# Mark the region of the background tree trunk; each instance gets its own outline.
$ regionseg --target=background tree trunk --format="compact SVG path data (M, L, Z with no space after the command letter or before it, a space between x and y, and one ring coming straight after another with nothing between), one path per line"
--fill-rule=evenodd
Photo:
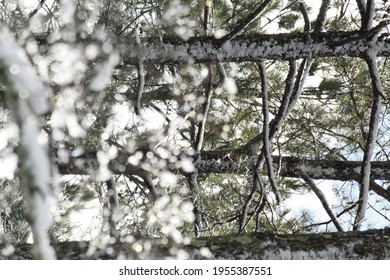
M370 260L379 259L390 259L390 228L357 232L302 234L284 234L276 235L264 233L251 233L194 239L191 244L181 248L188 252L190 259L265 259L288 260L315 259L338 260L366 259ZM87 259L91 258L88 253L89 242L82 241L78 242L63 242L54 244L59 259ZM99 249L93 253L93 258L110 259L115 259L119 256L129 259L137 258L137 254L130 250L131 245L118 242ZM32 259L32 244L17 244L12 254L0 256L0 259ZM168 256L170 247L166 245L158 245L159 241L155 239L149 257L153 259L162 259ZM200 253L202 248L208 248L210 254L203 255ZM0 247L3 253L7 245L2 244Z

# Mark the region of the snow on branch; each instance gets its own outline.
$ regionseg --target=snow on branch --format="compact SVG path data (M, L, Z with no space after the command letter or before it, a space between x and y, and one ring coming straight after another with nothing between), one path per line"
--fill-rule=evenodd
M360 57L365 53L374 49L378 51L378 56L390 56L390 41L383 38L375 41L366 42L374 32L371 29L365 32L357 31L342 32L344 31L332 32L294 33L238 35L220 46L220 40L211 36L195 37L190 38L186 41L177 37L163 37L161 42L154 42L152 38L145 38L145 41L151 40L153 43L146 44L141 47L136 46L133 41L125 42L118 46L121 56L125 64L137 65L140 57L143 57L145 63L165 64L181 64L190 62L195 63L226 62L237 62L267 60L286 60L308 58L333 57L341 57L345 56L354 57Z
M49 237L47 232L53 222L51 212L56 202L53 188L52 171L51 165L48 154L47 144L41 133L39 117L50 109L50 90L44 85L36 74L25 53L18 45L10 32L4 26L0 26L0 71L5 77L8 88L7 101L8 109L11 111L16 122L19 127L20 136L18 154L23 184L26 189L28 212L30 216L29 220L33 235L34 247L34 257L40 259L55 259L56 257L54 250L51 246Z

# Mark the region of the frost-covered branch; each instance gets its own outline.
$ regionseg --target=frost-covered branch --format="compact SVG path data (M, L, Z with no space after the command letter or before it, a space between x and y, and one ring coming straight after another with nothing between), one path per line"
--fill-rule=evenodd
M48 149L46 141L41 133L39 117L50 110L50 90L44 85L36 74L23 49L19 47L10 33L5 27L0 25L0 68L1 74L5 77L8 88L7 100L8 108L12 113L15 120L19 128L19 147L17 151L21 168L21 175L27 198L27 212L30 215L29 220L32 231L34 244L34 257L38 259L56 259L56 254L50 244L50 240L48 235L48 231L53 222L52 211L56 201L53 188L54 180L53 180L51 163L49 159Z
M323 207L331 219L338 231L343 232L344 230L342 226L338 220L336 215L334 214L327 201L325 196L322 192L316 185L310 177L304 172L300 172L300 174L302 178L319 199Z
M191 62L198 63L221 62L235 62L269 60L292 60L306 58L335 57L360 57L365 53L374 49L378 51L377 56L390 56L390 40L383 39L367 42L367 38L373 34L371 30L364 32L359 31L341 32L328 32L273 34L264 34L238 35L221 45L219 44L219 40L211 36L201 37L193 37L186 40L176 37L164 37L161 42L156 42L149 45L143 45L141 48L136 46L133 41L130 41L118 46L122 58L125 64L137 65L140 57L143 57L145 63L163 64L181 64ZM145 37L145 42L149 39Z
M377 59L375 54L368 54L365 59L369 70L373 91L373 96L368 134L367 136L362 165L361 170L361 184L359 196L359 202L354 224L354 230L359 230L364 219L367 207L369 186L370 185L371 169L371 161L374 152L378 129L380 112L381 111L382 97L384 94L377 63Z

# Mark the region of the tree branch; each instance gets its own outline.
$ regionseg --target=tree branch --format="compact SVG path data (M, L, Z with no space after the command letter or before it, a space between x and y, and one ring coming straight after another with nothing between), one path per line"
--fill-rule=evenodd
M304 31L308 33L311 29L311 23L309 18L306 3L305 5L304 1L299 1L299 4L300 10L303 16L305 25L304 26Z
M381 81L376 59L376 55L369 54L365 59L367 63L370 75L373 91L373 97L370 120L368 133L361 170L361 186L359 196L359 202L353 229L355 230L359 230L364 219L367 207L368 199L368 194L370 181L371 171L371 161L375 147L375 144L377 136L379 121L379 117L381 108L382 98L384 94Z
M141 107L141 103L143 92L144 92L145 76L144 61L142 56L141 55L137 64L138 85L137 86L137 94L135 107L135 111L136 115L140 116ZM141 41L139 32L137 27L135 30L135 39L137 43L138 47L142 48L141 47Z
M142 103L141 105L142 96L144 91L145 77L145 73L144 64L141 58L137 66L138 83L137 90L137 94L135 108L135 114L139 116L141 111Z
M264 153L263 155L265 158L267 169L268 176L270 183L272 189L275 195L277 204L281 203L281 197L279 189L277 185L273 168L271 152L271 145L269 121L269 115L268 92L268 87L266 71L265 67L263 62L259 62L258 64L260 75L262 93L263 125L263 141ZM256 166L256 170L255 172L259 171Z
M360 57L368 51L377 50L377 56L390 56L390 40L383 39L367 42L367 38L371 37L372 33L369 29L367 32L355 31L346 32L304 33L272 34L257 34L241 36L237 36L221 45L219 45L219 40L211 36L201 37L192 37L186 41L177 37L164 37L162 42L154 42L138 47L134 45L133 41L124 43L117 46L125 64L138 65L140 57L143 57L145 63L163 64L170 64L224 62L235 62L269 60L292 60L306 58L333 57L341 57L345 56L354 57ZM145 41L150 40L145 37Z
M109 212L108 219L109 229L109 233L110 237L117 237L118 235L117 229L116 225L118 221L118 215L120 210L118 201L118 197L117 190L115 182L113 178L112 178L107 181L106 180L107 189L108 203L109 207L108 208Z
M320 201L323 207L331 219L338 231L343 232L344 230L342 226L338 220L336 215L334 214L329 205L326 199L326 198L322 192L316 185L310 177L304 172L300 172L300 176L302 176L302 178L306 183L312 191L313 191Z
M364 15L362 19L362 24L361 29L364 31L368 31L372 27L374 15L375 13L375 0L367 0L367 3L366 3ZM360 6L359 9L360 11ZM359 0L358 2L360 2Z
M219 40L218 44L221 45L235 37L236 35L242 31L261 14L268 5L271 1L272 0L264 0L257 9L256 9L245 18L235 24L235 27L228 33L221 38Z
M275 118L271 121L270 126L270 137L274 137L275 134L280 130L283 125L284 121L291 110L290 105L295 102L290 102L294 92L294 79L297 71L296 62L290 59L289 64L289 71L287 77L286 77L284 94L282 100Z
M330 6L330 0L322 0L322 2L317 18L315 23L314 32L322 32L324 29L324 27L326 19L326 14Z

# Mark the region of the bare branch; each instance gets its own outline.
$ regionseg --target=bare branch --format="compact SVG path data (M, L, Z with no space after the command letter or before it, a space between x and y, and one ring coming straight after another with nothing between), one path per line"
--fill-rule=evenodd
M318 198L322 204L323 207L331 219L338 231L343 232L344 230L342 226L338 220L336 216L331 209L327 201L325 196L322 192L316 185L310 177L304 172L300 172L301 177L315 194Z
M40 0L38 4L34 10L29 13L28 18L31 19L43 6L46 0Z
M314 30L316 32L320 32L324 30L324 27L326 18L326 14L330 6L330 0L322 0L322 3L316 20Z
M260 15L268 5L271 1L272 0L265 0L264 2L260 4L260 6L251 13L245 18L238 22L232 30L227 34L220 39L219 40L219 45L221 45L225 42L230 40L233 38L243 30Z
M290 59L289 64L289 70L285 83L286 83L285 88L284 94L278 111L274 119L271 121L270 126L270 137L273 138L274 136L280 129L283 125L284 121L291 110L290 106L292 103L290 100L293 95L294 91L294 79L297 71L296 62ZM296 93L294 96L297 97Z
M217 70L220 76L220 79L219 84L222 85L225 81L227 77L227 75L224 67L222 63L218 62L216 66L217 66Z
M382 96L384 96L383 90L377 63L376 59L376 55L368 55L365 59L367 63L371 79L373 90L373 97L369 127L361 170L361 186L359 196L359 202L353 229L358 231L365 216L368 200L368 194L370 182L371 170L371 160L373 156L378 129L380 112L382 100Z
M375 0L367 0L366 8L365 11L364 16L362 20L362 25L361 27L363 31L367 31L367 30L371 29L373 23L373 19L375 14Z
M252 202L255 196L256 192L260 192L264 197L262 184L260 180L259 173L255 171L253 177L253 186L250 193L248 194L243 207L241 213L239 228L238 232L240 233L244 232L247 225L249 221L248 218L248 213L250 205Z
M144 58L141 56L138 61L137 66L138 83L137 88L137 94L135 107L135 111L136 115L140 115L141 108L141 104L142 96L144 91L145 79ZM135 39L138 47L141 47L141 40L138 28L135 28L134 33Z
M359 12L361 16L362 22L363 20L363 19L366 13L366 4L365 0L356 0L358 6Z
M208 65L208 73L209 71L208 78L207 86L205 94L206 101L203 104L202 118L199 124L199 127L194 147L196 152L197 153L201 153L200 152L202 148L207 118L211 103L211 99L213 90L213 82L211 65Z
M304 31L306 32L310 32L311 28L311 23L309 18L306 3L305 5L304 1L299 1L299 6L304 19L305 24L304 27Z
M187 177L188 182L192 191L193 195L192 201L194 205L193 212L195 217L194 222L194 233L196 237L200 237L202 232L203 232L203 222L202 217L201 206L202 204L200 200L201 198L200 192L198 184L198 176L197 172L196 172L189 174Z
M203 27L206 35L210 35L208 34L210 31L212 18L210 15L212 7L212 0L205 0L204 7L204 16Z
M120 210L119 205L116 184L113 178L112 178L107 181L106 182L107 187L107 191L109 210L108 222L109 226L109 233L111 237L117 237L118 234L116 225L118 221L118 215Z
M277 115L273 121L269 125L269 135L265 137L268 141L272 141L273 136L275 135L282 125L287 114L289 105L291 104L290 99L293 93L294 89L294 80L296 72L296 65L295 61L289 61L290 69L286 79L286 86L284 95ZM253 177L253 187L251 193L248 195L242 210L241 220L239 228L239 232L244 231L247 223L247 213L249 206L252 201L254 197L255 192L258 192L262 187L259 176L257 170L261 169L264 161L264 144L263 147L262 152L258 158L255 167L255 171ZM264 141L264 137L263 132L257 136L252 139L249 143L238 149L238 150L254 152L258 151L257 147L262 145ZM264 191L261 191L262 195L265 196ZM272 171L274 169L271 167Z
M269 122L269 115L268 86L266 70L263 62L259 62L258 64L260 75L261 84L262 92L262 100L263 122L263 145L264 155L266 163L269 181L270 181L271 187L275 195L277 203L278 205L281 201L281 197L279 189L277 185L273 168L271 152L271 146Z
M141 107L142 105L141 104L142 96L144 91L145 77L145 72L144 65L142 60L140 60L137 66L138 78L137 95L135 107L135 111L136 115L140 116Z

